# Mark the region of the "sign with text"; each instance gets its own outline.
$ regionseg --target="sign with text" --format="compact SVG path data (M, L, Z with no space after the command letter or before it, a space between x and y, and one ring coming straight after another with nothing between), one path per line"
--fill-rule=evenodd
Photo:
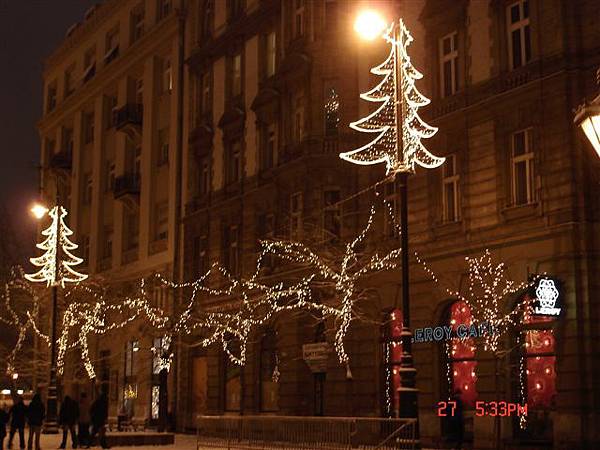
M326 372L327 368L327 361L332 348L328 342L317 342L319 343L305 344L302 346L303 354L303 358L313 373L319 373Z
M560 314L561 310L560 306L562 298L559 281L554 278L543 276L536 281L534 288L536 303L534 307L534 314L548 316L557 316Z

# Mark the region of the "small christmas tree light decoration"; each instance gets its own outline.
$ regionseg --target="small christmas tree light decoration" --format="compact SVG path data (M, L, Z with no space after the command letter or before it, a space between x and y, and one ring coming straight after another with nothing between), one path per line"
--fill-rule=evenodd
M370 165L386 162L387 174L398 172L414 172L416 164L426 168L434 168L442 165L446 158L433 156L421 143L421 138L431 138L438 129L428 125L418 116L418 109L431 101L418 91L414 81L424 76L413 67L407 49L413 39L401 19L398 25L392 24L382 37L390 44L390 53L385 61L371 70L372 74L384 76L383 80L371 90L360 95L363 100L382 103L380 107L366 117L350 124L351 128L361 132L377 133L377 137L369 143L357 149L339 154L341 158L355 164Z
M72 267L81 264L84 260L73 255L71 251L75 250L79 247L68 238L74 233L68 228L64 222L67 213L66 209L61 206L55 206L48 213L52 220L51 225L41 233L47 238L41 243L37 243L36 247L45 251L44 255L30 259L31 263L36 266L41 268L38 272L28 275L24 275L26 279L32 282L46 282L48 286L60 286L64 287L66 282L77 283L85 280L88 276L75 271Z

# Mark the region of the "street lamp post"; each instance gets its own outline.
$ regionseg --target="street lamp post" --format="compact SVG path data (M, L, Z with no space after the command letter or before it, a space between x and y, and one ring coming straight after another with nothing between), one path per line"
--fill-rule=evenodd
M46 251L42 256L30 259L31 263L40 268L37 273L25 275L26 279L32 282L44 282L51 287L51 296L52 300L51 311L50 348L50 368L48 388L46 417L44 425L44 432L54 434L58 432L57 409L57 369L56 344L58 305L58 286L64 286L66 282L77 283L86 279L87 275L79 273L72 268L84 261L80 258L74 256L71 252L79 247L68 239L73 233L64 222L67 212L59 203L57 197L57 205L50 210L40 205L36 205L30 210L40 220L47 212L52 220L52 224L41 233L46 237L43 242L37 244L37 248Z
M388 175L393 176L394 182L399 189L400 203L400 234L402 253L402 331L401 335L402 351L400 363L400 404L399 417L409 419L418 419L416 376L411 347L412 335L410 328L409 253L408 230L408 179L410 174L414 173L416 164L426 168L439 167L445 159L432 155L422 144L420 139L432 137L438 129L428 125L419 117L417 110L430 101L418 91L415 85L415 80L423 77L412 64L407 53L407 47L413 40L401 19L394 22L389 28L383 19L374 11L364 11L356 20L355 29L362 37L370 40L381 37L391 45L390 52L386 60L370 72L385 77L377 86L360 96L364 100L382 103L378 109L364 118L350 124L350 127L358 131L376 134L376 138L368 144L348 152L341 153L339 157L355 164L366 165L386 163Z

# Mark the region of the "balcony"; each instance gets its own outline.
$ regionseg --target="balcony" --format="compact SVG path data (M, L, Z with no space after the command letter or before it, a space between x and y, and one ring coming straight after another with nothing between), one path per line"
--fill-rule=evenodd
M65 149L51 155L49 159L49 167L54 170L70 171L72 166L72 151Z
M129 103L120 108L116 109L113 113L113 122L115 125L116 129L125 133L133 140L140 139L143 120L143 104Z
M115 199L124 201L127 207L136 208L139 204L139 200L141 184L141 180L139 174L135 173L130 173L119 176L115 180L113 195Z

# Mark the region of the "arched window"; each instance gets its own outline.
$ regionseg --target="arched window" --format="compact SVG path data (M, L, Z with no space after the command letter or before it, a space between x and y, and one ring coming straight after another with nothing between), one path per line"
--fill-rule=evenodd
M402 331L402 311L397 308L386 314L386 320L384 321L383 336L384 370L384 383L385 388L384 409L386 415L390 417L398 417L400 409L400 389L401 385L400 366L402 351L401 335Z
M473 408L478 395L476 386L477 378L476 374L477 362L475 358L475 343L473 338L460 338L456 337L447 342L447 372L448 376L450 393L458 393L465 407ZM456 301L449 307L448 321L453 330L453 335L456 335L457 328L462 325L469 326L473 323L472 315L468 305L463 301Z
M268 328L261 340L260 349L260 376L259 380L260 384L260 410L263 412L274 412L279 410L279 373L277 349L276 334L273 329Z

